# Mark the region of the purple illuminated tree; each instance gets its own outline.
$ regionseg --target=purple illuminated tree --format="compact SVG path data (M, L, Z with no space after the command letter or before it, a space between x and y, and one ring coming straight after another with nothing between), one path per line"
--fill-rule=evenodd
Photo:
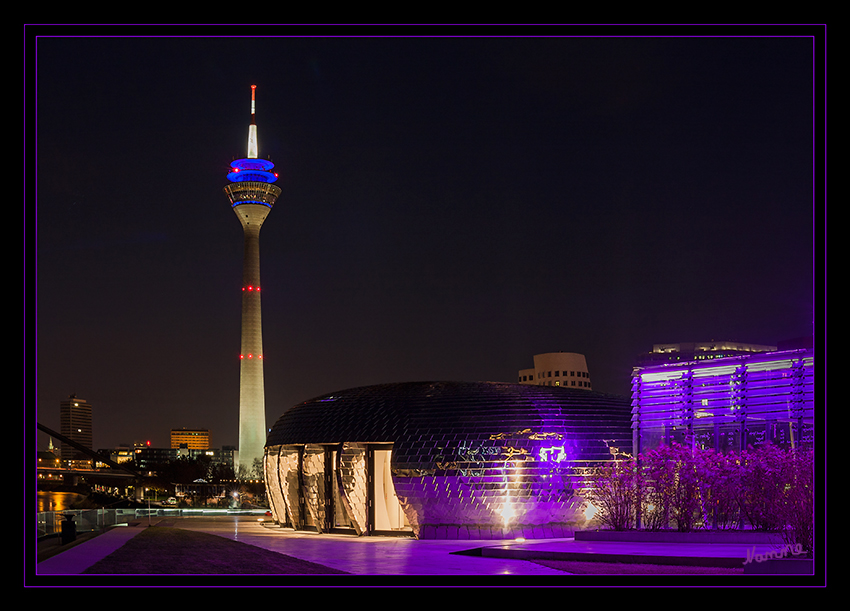
M700 473L690 449L675 442L668 446L663 446L645 453L639 457L644 469L647 487L645 498L645 522L650 529L657 529L666 525L668 518L675 521L680 532L690 531L697 527L702 514L702 504L700 496Z
M618 531L630 529L635 525L636 508L640 506L642 479L637 462L632 459L612 462L590 470L588 478L589 489L585 492L585 496L597 510L596 518L601 524Z
M786 542L811 552L813 545L813 451L800 449L785 451L771 444L739 453L720 453L673 443L644 453L633 459L613 462L589 471L587 475L588 489L584 495L597 509L599 523L615 530L624 530L634 527L639 507L642 526L649 530L659 530L673 523L681 533L701 528L736 528L746 520L754 530L781 531Z
M739 524L741 514L738 499L740 487L740 475L738 467L738 456L734 454L726 454L709 450L700 452L695 457L699 474L701 499L702 503L703 523L705 527L712 525L717 528L724 529L736 528Z
M781 502L778 508L779 517L784 527L783 532L783 539L788 545L797 546L806 551L808 558L813 557L814 539L814 457L813 451L804 449L797 449L786 453L783 468L785 485L783 491Z
M754 530L775 531L782 529L782 517L778 510L783 503L783 497L786 481L786 452L771 444L766 444L756 449L742 451L739 458L739 507Z

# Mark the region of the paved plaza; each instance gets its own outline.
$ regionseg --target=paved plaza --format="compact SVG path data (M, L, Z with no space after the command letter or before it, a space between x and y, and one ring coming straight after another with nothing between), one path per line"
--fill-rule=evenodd
M729 566L741 566L749 554L765 553L771 549L770 545L733 544L632 543L615 541L583 541L572 539L555 539L516 541L423 540L389 537L359 537L301 532L281 528L256 516L159 517L155 524L211 534L357 575L387 576L400 575L432 575L529 576L559 578L570 577L569 573L536 563L534 559L605 560L611 562ZM78 575L125 544L128 540L149 527L146 520L128 526L116 527L38 563L36 575Z

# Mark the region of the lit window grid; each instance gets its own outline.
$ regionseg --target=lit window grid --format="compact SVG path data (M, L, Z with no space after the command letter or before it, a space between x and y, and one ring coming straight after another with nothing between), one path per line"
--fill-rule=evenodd
M772 422L792 422L812 424L814 404L814 360L810 355L801 358L761 359L749 357L730 359L737 362L728 365L705 367L672 367L668 365L638 370L633 377L632 426L643 433L662 430L666 427L705 427L716 424Z

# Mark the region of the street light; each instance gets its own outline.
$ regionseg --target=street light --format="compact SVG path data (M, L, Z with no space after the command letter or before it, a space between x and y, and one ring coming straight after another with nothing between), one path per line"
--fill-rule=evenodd
M150 527L151 525L151 519L150 515L151 509L151 503L150 496L147 495L148 490L149 491L153 494L154 490L153 488L145 488L146 498L147 496L148 506L148 522Z

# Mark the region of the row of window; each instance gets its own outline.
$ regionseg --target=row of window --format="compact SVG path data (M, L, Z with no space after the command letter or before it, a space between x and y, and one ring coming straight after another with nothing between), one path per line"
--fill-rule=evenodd
M554 377L561 377L562 372L564 377L579 377L588 378L589 376L587 372L579 371L562 371L564 372L554 371ZM553 377L553 371L547 372L537 372L537 378L539 379L549 377L549 378ZM520 382L533 381L534 377L531 375L524 375L520 377Z
M548 380L537 385L560 386L572 386L577 387L590 388L591 386L590 382L581 380L563 381L563 383L559 380Z

